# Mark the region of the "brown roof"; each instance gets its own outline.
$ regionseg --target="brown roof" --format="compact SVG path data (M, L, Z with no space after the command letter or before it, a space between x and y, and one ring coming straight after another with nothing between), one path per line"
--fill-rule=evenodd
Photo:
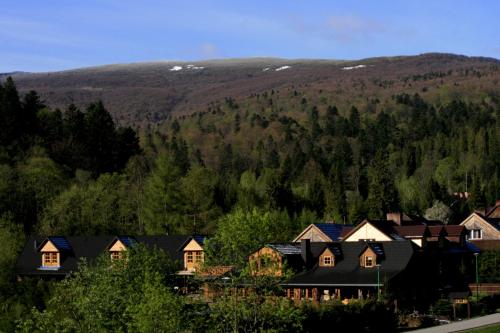
M410 225L406 226L395 226L394 228L398 233L400 235L404 237L422 237L426 235L426 233L428 234L427 229L428 231L427 226L423 225Z
M447 234L447 236L459 236L465 233L465 227L461 225L445 225L444 228Z
M428 226L428 230L429 230L431 236L434 237L438 237L441 235L445 235L446 233L444 226L439 226L440 225L436 226Z
M347 227L343 227L339 237L342 239L354 229L354 227L352 226L345 226Z

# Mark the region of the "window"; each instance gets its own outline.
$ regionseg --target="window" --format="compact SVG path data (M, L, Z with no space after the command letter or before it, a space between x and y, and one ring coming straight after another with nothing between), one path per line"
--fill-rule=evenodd
M471 229L469 235L469 239L482 239L482 230L480 229Z
M43 266L59 266L58 257L58 253L56 252L47 252L42 254L42 258Z
M119 251L112 251L111 253L110 251L111 259L112 260L119 260L123 258L122 253Z
M323 262L324 266L332 266L332 257L330 256L324 256L323 258Z
M193 263L193 252L189 251L188 253L187 251L187 262L189 263Z
M195 258L195 262L202 262L203 260L203 256L201 251L197 251L196 254Z
M373 267L374 263L373 262L373 257L371 256L365 256L365 267Z

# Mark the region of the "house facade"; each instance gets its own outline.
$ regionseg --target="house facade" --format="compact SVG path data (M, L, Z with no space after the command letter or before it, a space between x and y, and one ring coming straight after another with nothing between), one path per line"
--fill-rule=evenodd
M500 240L500 218L496 217L499 209L495 208L493 211L489 212L491 215L484 215L478 212L475 212L468 216L460 225L467 229L467 239L472 241L491 240Z
M88 261L92 261L103 255L109 255L112 260L119 260L125 257L125 252L137 244L142 244L149 248L157 248L163 250L172 260L176 262L180 271L192 269L204 260L203 249L196 248L189 242L196 237L180 236L75 236L70 237L56 236L43 237L32 236L27 241L16 263L16 272L19 278L27 276L36 276L44 278L62 278L78 269L78 264L83 257ZM185 258L194 258L189 262L185 262ZM193 256L187 255L189 251Z

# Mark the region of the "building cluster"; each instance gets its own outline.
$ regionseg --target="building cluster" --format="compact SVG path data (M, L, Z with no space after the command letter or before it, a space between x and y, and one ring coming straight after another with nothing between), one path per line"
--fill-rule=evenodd
M401 303L415 304L428 301L440 293L454 293L467 290L469 282L474 282L474 256L483 249L498 249L500 242L500 200L495 206L482 212L474 212L459 225L447 225L420 217L399 213L389 213L384 221L367 219L355 226L331 223L310 224L294 239L287 243L277 243L267 244L248 256L250 271L255 276L272 276L281 277L284 296L296 300L309 300L315 302L337 299L345 302L354 299L378 297L382 294ZM93 260L106 252L112 260L123 260L125 251L138 244L143 244L147 247L161 249L180 264L177 274L180 281L198 277L227 281L233 270L232 266L205 266L205 236L79 236L71 237L55 236L41 237L31 236L18 259L16 268L19 279L28 276L47 278L61 278L78 269L78 264L81 259ZM208 298L215 293L208 284L204 284L204 294ZM181 290L189 291L184 285Z

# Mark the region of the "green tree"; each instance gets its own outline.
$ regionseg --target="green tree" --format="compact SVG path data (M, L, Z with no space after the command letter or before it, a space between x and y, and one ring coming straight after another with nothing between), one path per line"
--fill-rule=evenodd
M241 209L236 209L235 211L221 218L218 222L218 227L213 237L208 241L207 252L207 258L209 262L234 265L244 267L247 261L247 256L251 253L267 243L272 242L289 241L297 231L290 228L291 224L288 216L285 212L275 211L263 211L255 209L251 211L245 211Z
M183 228L188 234L196 234L211 228L209 224L210 220L217 216L219 212L215 204L215 190L217 183L217 178L214 172L201 166L194 166L189 171L180 181L180 187L183 203L183 207L187 220Z
M179 226L179 217L183 210L182 203L182 193L180 189L180 184L181 172L174 162L171 156L160 154L155 161L155 167L145 183L144 194L139 215L139 219L144 226L147 234L164 234L175 233Z
M384 218L387 212L398 210L399 206L398 201L398 197L395 185L394 184L394 179L389 169L386 154L379 150L376 154L368 170L369 182L367 204L369 217L374 218Z

